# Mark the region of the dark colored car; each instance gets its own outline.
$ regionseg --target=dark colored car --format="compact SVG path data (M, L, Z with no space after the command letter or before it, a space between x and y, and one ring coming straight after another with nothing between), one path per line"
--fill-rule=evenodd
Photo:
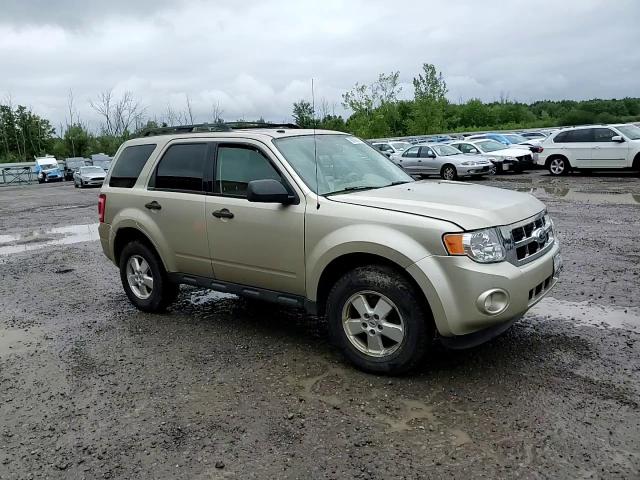
M79 168L84 166L89 165L88 160L82 157L71 157L65 159L64 164L64 180L73 180L73 176L75 172L79 170Z

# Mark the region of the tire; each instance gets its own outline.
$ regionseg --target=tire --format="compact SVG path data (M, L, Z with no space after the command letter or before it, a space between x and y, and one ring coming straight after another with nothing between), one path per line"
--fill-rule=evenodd
M433 337L431 320L424 305L424 300L409 281L390 267L371 265L357 268L347 273L336 282L329 294L327 301L327 318L332 339L350 362L363 371L379 374L399 374L409 371L421 362ZM392 335L386 337L384 329ZM348 334L347 329L356 333ZM388 309L388 314L381 314Z
M570 165L567 159L563 157L554 157L548 161L548 165L547 166L550 174L556 176L560 176L568 174L570 169Z
M452 181L457 180L458 176L456 168L452 165L451 164L447 164L442 167L441 171L441 175L442 179Z
M119 264L121 281L126 294L132 304L137 308L145 312L161 312L176 299L179 291L179 286L169 280L163 265L155 251L145 244L138 241L133 241L125 246L120 256ZM130 282L128 276L138 276ZM148 277L151 277L151 289L149 286ZM139 269L134 267L137 262Z
M496 165L494 164L491 165L488 175L490 176L494 176L498 173L498 169Z
M74 186L75 188L79 188L78 185L78 184L75 180L74 178Z

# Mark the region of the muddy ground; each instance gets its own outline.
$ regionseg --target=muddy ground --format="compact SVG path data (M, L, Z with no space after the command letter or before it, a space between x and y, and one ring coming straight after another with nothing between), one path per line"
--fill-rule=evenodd
M127 301L116 270L102 254L91 225L96 222L96 190L77 190L70 184L0 188L0 478L201 478L636 478L640 477L640 179L635 175L572 176L552 179L542 171L521 175L501 176L481 183L530 192L544 201L556 221L566 266L556 289L503 336L474 350L450 352L436 345L419 371L401 378L377 377L353 370L326 340L326 325L297 311L258 305L184 286L177 304L165 315L140 314Z

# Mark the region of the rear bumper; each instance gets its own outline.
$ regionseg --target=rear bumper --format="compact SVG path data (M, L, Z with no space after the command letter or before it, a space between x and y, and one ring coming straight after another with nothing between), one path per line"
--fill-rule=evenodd
M472 334L491 328L501 333L500 327L513 322L544 297L555 285L557 272L554 272L554 256L560 251L557 242L547 253L534 261L522 266L515 266L508 262L502 262L494 264L480 264L466 257L444 256L436 256L428 257L408 267L407 270L413 277L424 292L432 311L438 332L443 337L454 337ZM506 292L508 299L506 308L498 314L487 314L479 308L479 298L485 293L495 289ZM480 333L475 337L483 337Z
M114 264L115 262L115 258L114 253L110 246L114 244L113 239L114 241L111 225L106 223L100 223L98 227L99 238L103 252Z

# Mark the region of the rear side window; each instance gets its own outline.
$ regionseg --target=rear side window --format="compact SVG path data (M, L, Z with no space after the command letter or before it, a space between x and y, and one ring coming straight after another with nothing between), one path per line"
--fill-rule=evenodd
M141 171L152 153L156 149L156 144L145 144L126 147L119 156L112 171L109 183L109 187L132 188L136 182Z
M217 153L217 161L215 185L215 192L225 195L242 197L246 197L247 187L249 182L254 180L271 179L283 181L280 175L265 156L260 151L253 147L247 146L235 146L225 145L219 147Z
M157 189L177 191L195 192L199 193L203 191L203 176L206 153L209 146L205 143L197 143L195 144L178 144L170 146L162 157L150 182L149 186Z

